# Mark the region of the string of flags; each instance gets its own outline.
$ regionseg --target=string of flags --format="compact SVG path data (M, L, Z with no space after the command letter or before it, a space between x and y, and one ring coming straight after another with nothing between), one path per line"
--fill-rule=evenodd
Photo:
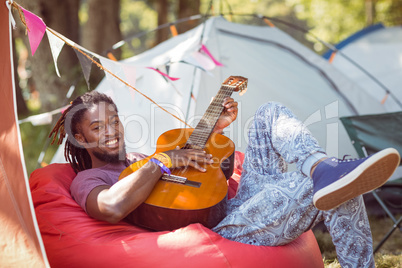
M189 64L208 73L217 66L225 66L215 58L204 44L201 44L197 50L191 53L181 60L169 61L163 66L134 66L106 58L84 48L75 43L47 26L42 19L33 13L25 9L12 0L6 0L6 4L9 9L10 19L13 26L15 29L15 21L11 12L12 7L18 10L21 20L26 27L32 56L34 55L45 34L47 35L55 68L56 74L61 77L57 64L58 58L65 44L73 48L80 63L84 77L89 89L89 82L92 65L96 65L105 72L106 79L114 83L121 83L133 89L155 104L160 108L173 116L184 124L189 125L159 105L140 91L134 87L136 79L136 69L143 68L155 71L160 75L169 83L179 80L181 78L169 76L169 66L177 62ZM59 112L64 109L61 108L51 112L26 118L19 123L30 121L34 124L48 122L55 111ZM181 94L173 84L173 87L180 96ZM161 71L165 68L166 72Z
M20 124L27 122L30 122L35 126L43 125L47 125L52 123L53 115L60 113L62 113L67 109L69 105L64 106L64 107L56 109L52 111L27 117L18 121L19 125Z

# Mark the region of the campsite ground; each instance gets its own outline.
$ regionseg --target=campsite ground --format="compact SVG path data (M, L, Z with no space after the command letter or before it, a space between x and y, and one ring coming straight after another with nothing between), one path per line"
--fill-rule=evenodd
M387 268L402 267L402 233L396 230L375 255L376 268ZM341 267L336 258L336 254L334 246L332 243L331 238L328 232L322 230L322 228L316 228L314 232L321 250L326 268L339 268ZM388 218L371 216L369 217L374 243L375 247L393 225L392 221ZM400 214L396 217L399 218Z

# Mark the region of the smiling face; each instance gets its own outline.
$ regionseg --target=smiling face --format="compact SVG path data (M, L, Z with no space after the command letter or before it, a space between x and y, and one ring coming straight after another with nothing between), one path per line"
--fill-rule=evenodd
M109 163L114 163L125 160L124 130L114 106L104 102L100 102L99 104L94 105L85 112L81 121L78 125L79 133L75 134L75 138L79 144L85 147L91 157L92 163L92 168L100 167Z

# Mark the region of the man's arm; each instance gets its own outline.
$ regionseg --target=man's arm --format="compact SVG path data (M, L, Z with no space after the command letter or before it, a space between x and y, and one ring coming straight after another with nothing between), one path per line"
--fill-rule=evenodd
M152 190L162 174L158 165L152 162L148 162L138 170L119 181L112 186L99 186L94 188L89 194L87 198L86 205L87 213L92 217L101 220L107 221L111 223L116 223L120 221L147 199ZM178 149L165 152L172 160L172 168L187 166L191 166L202 172L206 170L199 164L204 163L208 164L212 163L212 155L208 154L201 150L190 149L180 150Z

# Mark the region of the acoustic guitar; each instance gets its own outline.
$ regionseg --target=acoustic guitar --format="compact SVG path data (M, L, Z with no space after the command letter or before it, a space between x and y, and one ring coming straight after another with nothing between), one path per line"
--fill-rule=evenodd
M213 132L214 127L224 108L222 104L225 97L230 97L234 90L244 93L247 88L248 79L238 76L229 76L224 82L195 129L173 129L162 134L158 139L155 154L161 152L175 149L178 145L183 149L202 149L213 156L214 163L205 165L206 172L200 172L192 167L173 168L170 176L165 173L157 183L146 201L127 216L127 220L137 225L154 230L174 230L192 223L200 223L209 228L215 227L225 216L228 185L227 180L233 171L228 171L226 177L222 169L230 166L229 157L233 158L235 147L233 142L225 136ZM120 173L119 180L141 168L153 155L134 163Z

